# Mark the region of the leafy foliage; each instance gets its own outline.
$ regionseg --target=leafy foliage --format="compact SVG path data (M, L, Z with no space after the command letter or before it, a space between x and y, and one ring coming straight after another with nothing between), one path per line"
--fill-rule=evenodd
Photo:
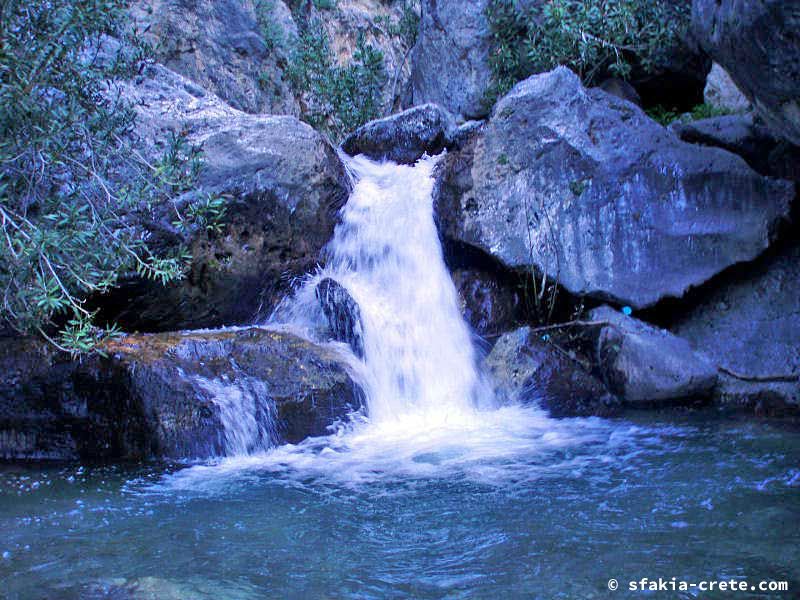
M410 1L406 0L399 18L395 20L388 16L377 16L375 20L377 24L381 25L390 36L396 37L402 40L404 46L409 49L416 43L419 26L420 16Z
M257 21L263 38L266 45L269 50L274 50L282 46L285 40L282 27L274 20L273 16L275 9L275 0L257 0L255 5Z
M688 11L684 5L666 0L547 0L531 7L519 0L491 0L486 10L493 37L493 47L489 61L494 75L494 85L489 94L489 102L508 91L516 82L534 73L546 71L560 65L569 66L588 84L610 75L628 78L635 67L649 73L658 69L664 49L672 47L688 23Z
M170 140L164 156L153 164L145 161L128 142L136 115L130 106L111 94L108 78L138 73L148 52L123 26L126 4L121 0L5 0L0 4L0 227L0 282L4 322L22 333L40 332L61 348L76 353L92 350L102 333L94 326L92 313L84 306L86 297L109 290L123 275L134 274L166 283L182 276L189 255L180 247L167 256L151 250L146 224L154 215L155 208L189 189L200 166L200 153L177 134ZM110 57L106 47L117 49Z
M709 104L704 103L696 105L689 113L682 113L675 108L669 109L661 105L658 105L647 110L647 114L654 120L665 126L677 121L688 122L723 116L731 113L729 110Z
M366 122L379 116L382 104L382 87L386 80L383 53L365 42L362 35L358 37L356 48L348 65L337 64L324 29L320 24L312 24L300 34L288 71L289 76L296 88L303 93L303 118L314 127L327 132L336 140Z

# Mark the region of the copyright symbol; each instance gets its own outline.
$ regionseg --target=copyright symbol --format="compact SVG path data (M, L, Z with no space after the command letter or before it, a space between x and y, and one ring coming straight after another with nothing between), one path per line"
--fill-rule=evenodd
M618 581L615 579L610 579L608 582L608 589L612 591L617 590L618 588Z

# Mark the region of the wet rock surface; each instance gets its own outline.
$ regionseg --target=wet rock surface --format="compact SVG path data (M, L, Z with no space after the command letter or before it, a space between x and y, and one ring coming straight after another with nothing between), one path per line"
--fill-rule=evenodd
M544 338L542 333L535 332L529 327L522 327L500 337L485 360L484 365L494 378L501 396L509 400L537 404L554 417L588 416L595 415L610 416L618 410L618 403L601 381L574 357Z
M442 237L476 248L496 258L505 268L542 271L573 294L592 296L638 307L650 306L667 297L681 297L690 287L699 285L735 263L754 259L769 246L780 223L787 217L795 189L791 183L764 178L752 170L741 158L719 149L687 144L646 116L637 106L596 89L585 89L571 71L562 68L524 80L496 105L490 121L472 136L470 144L446 157L437 191L436 206Z
M358 129L345 139L342 145L343 150L350 155L362 154L374 160L389 160L402 164L412 164L425 154L432 155L439 154L450 144L456 129L452 115L438 105L424 104L386 118L369 122Z
M297 442L307 437L328 433L327 428L361 406L361 392L345 371L336 354L289 334L254 328L231 331L192 332L128 336L104 344L108 357L92 357L73 363L36 341L11 339L0 345L3 378L0 382L0 457L7 459L137 459L158 457L199 458L224 455L232 446L224 411L240 406L243 412L238 418L253 420L248 439L234 440L248 450L284 442Z
M510 329L520 320L523 310L521 291L514 282L493 272L476 268L463 268L452 271L452 277L460 298L463 317L478 335L488 337L496 336Z
M328 323L332 339L348 344L356 356L364 358L364 349L363 332L360 307L345 288L332 279L324 278L315 289L315 293Z

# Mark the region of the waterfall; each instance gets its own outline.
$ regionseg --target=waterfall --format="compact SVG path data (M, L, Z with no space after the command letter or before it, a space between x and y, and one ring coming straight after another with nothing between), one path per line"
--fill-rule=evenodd
M306 282L289 303L276 313L276 319L290 322L308 335L323 321L314 291L318 283L326 278L333 279L351 295L359 307L364 349L363 364L358 366L367 401L369 421L373 424L403 423L420 427L430 427L469 417L478 405L488 402L491 396L479 375L470 332L460 313L457 293L446 267L433 215L432 196L434 181L432 173L437 158L426 158L411 166L374 162L362 157L345 159L354 181L354 188L328 248L327 266Z
M228 379L211 379L195 376L194 381L202 389L211 394L211 401L218 407L220 422L222 426L224 451L229 456L250 454L254 452L264 451L275 445L278 439L278 434L275 429L275 406L264 383L254 379L240 376L235 382Z
M355 186L328 247L327 265L309 277L276 309L267 326L286 329L318 343L336 344L365 394L367 414L342 425L331 435L274 447L263 454L232 457L212 469L197 467L178 473L168 481L171 489L218 489L244 470L266 471L297 486L315 480L356 487L378 480L449 477L455 473L487 484L531 478L530 464L549 456L561 456L569 464L570 456L561 454L566 448L598 442L609 434L601 421L583 420L580 427L548 418L540 408L518 404L496 405L490 383L481 376L469 329L460 313L457 293L446 267L434 219L432 202L434 158L426 158L411 166L373 162L363 157L345 158ZM321 300L333 297L350 313L332 328ZM246 434L229 440L229 446L242 447L241 439L253 437L254 424L250 421L238 427ZM238 407L247 396L226 397L225 402ZM330 342L333 333L347 342Z

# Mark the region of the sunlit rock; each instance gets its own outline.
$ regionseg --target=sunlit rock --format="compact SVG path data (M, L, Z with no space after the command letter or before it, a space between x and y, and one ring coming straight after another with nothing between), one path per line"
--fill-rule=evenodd
M609 299L638 308L650 306L667 297L681 297L690 287L699 285L734 263L752 260L768 247L781 220L787 217L794 190L791 183L759 176L740 158L723 150L687 144L649 118L637 106L597 89L585 89L572 71L562 68L523 81L497 104L490 120L461 151L446 156L436 204L442 236L484 251L509 269L542 272L572 293Z

